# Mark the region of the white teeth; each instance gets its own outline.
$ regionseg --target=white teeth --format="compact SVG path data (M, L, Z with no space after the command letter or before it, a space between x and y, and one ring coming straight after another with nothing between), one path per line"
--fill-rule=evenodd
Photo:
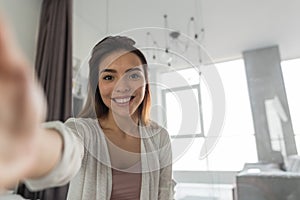
M126 97L128 98L114 98L114 101L117 103L122 103L120 104L124 103L128 103L130 101L131 97Z

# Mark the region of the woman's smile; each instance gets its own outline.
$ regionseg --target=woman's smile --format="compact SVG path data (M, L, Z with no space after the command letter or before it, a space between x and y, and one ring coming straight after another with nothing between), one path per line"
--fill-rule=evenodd
M121 106L126 106L130 104L131 100L132 100L136 97L132 96L129 96L125 97L115 97L111 99L117 104Z

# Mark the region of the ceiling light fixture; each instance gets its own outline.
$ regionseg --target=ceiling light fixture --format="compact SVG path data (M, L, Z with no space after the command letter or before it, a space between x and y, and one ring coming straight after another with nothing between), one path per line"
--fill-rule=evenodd
M151 57L153 61L159 61L160 63L164 63L170 66L177 61L176 60L174 54L178 54L184 57L188 57L192 54L197 54L198 60L200 64L202 63L200 47L199 46L203 39L204 31L203 27L200 31L197 31L196 26L195 18L191 16L187 24L187 30L185 33L181 31L172 29L169 28L168 19L168 15L166 14L163 16L164 20L164 41L161 41L160 44L154 38L153 34L149 31L146 33L147 37L146 41L151 42L154 49Z

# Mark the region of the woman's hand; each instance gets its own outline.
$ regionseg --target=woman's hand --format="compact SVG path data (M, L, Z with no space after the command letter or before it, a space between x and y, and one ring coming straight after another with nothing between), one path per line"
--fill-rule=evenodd
M35 162L38 146L40 127L41 122L45 120L46 105L42 90L41 89L34 78L33 67L30 66L14 42L12 36L4 22L0 19L0 192L8 187L12 186L27 176Z

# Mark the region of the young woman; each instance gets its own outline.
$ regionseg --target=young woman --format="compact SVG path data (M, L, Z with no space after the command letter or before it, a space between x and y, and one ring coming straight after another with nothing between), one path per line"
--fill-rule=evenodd
M120 199L136 200L173 199L172 182L172 158L170 141L167 131L149 119L150 105L150 95L147 68L147 62L141 51L135 47L132 39L120 36L108 37L99 42L93 49L89 63L90 70L89 77L89 92L87 102L79 118L72 118L63 123L58 121L44 123L40 125L44 118L44 101L38 85L32 81L30 69L22 57L15 49L4 27L0 23L0 94L6 93L5 97L0 99L0 161L0 188L4 188L13 184L21 178L31 190L38 190L48 187L63 185L70 181L68 199L92 199L107 200Z

